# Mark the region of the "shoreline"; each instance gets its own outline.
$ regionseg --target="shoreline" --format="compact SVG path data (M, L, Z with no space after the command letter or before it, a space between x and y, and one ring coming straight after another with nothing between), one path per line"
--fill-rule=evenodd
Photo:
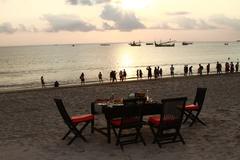
M174 77L165 77L154 79L156 78L149 79L145 78L141 79L134 79L130 80L128 79L122 82L120 80L116 82L105 82L99 83L101 82L91 83L87 83L83 85L79 84L73 84L61 85L60 83L60 87L54 87L38 88L21 89L17 90L1 91L0 90L0 94L13 93L19 93L39 91L47 91L56 89L60 89L77 88L85 87L100 86L106 86L110 85L112 86L120 84L125 84L138 83L150 81L167 81L181 79L194 79L200 77L205 77L220 76L239 75L240 73L240 72L237 72L233 73L223 73L219 75L215 74L210 74L208 75L204 74L200 76L201 75L194 75L188 76L178 75Z

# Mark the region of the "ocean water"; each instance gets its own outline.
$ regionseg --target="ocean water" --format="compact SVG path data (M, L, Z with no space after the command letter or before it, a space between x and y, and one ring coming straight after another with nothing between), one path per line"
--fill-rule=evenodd
M203 65L205 70L207 62L211 64L211 71L213 74L216 70L216 62L219 61L224 67L224 63L232 61L235 63L240 59L240 43L234 42L226 45L222 42L196 42L192 45L182 46L181 43L176 43L175 47L158 47L142 45L141 47L132 47L127 44L112 44L109 46L102 46L98 44L77 44L73 47L71 44L63 45L52 45L30 46L0 47L0 91L15 90L41 87L40 77L43 76L45 81L48 86L53 86L54 81L59 81L60 85L65 85L80 84L79 76L84 71L86 83L98 83L97 74L102 71L104 82L109 82L109 74L112 69L118 71L125 69L127 73L127 78L132 79L136 77L136 69L142 69L144 78L147 76L146 66L152 66L152 72L155 66L160 66L163 70L163 76L169 76L170 71L169 70L171 64L173 64L175 68L175 73L179 75L183 75L183 69L184 65L193 65L193 72L196 74L199 62Z

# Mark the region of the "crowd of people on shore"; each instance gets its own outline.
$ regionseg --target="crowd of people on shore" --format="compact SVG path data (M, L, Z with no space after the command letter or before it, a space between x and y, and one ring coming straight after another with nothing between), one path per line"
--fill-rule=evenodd
M155 67L154 66L153 74L151 66L149 66L146 68L147 72L147 79L152 79L153 76L155 79L164 77L163 76L163 70L159 66ZM234 63L232 62L226 62L225 65L225 73L231 73L238 72L239 70L239 62L237 62L234 66ZM184 74L182 75L187 76L191 76L193 73L193 66L188 67L188 65L184 65L183 72ZM119 71L118 75L121 82L126 80L127 78L127 73L125 69ZM110 73L109 78L110 76L110 82L115 83L113 82L117 82L117 72L114 70L113 69ZM216 74L222 74L222 64L218 62L216 64ZM143 78L143 73L141 69L137 69L136 74L137 81L138 80ZM199 64L199 66L197 70L197 74L201 76L203 73L204 68L202 64ZM175 69L173 64L172 64L169 69L170 71L170 76L173 77L174 77L175 73L174 71ZM81 85L84 85L85 83L85 76L83 72L82 72L80 76ZM99 72L98 75L98 81L101 83L103 83L103 76L101 72ZM206 66L206 74L209 75L210 73L210 64L209 62ZM44 88L46 87L45 82L43 77L42 75L40 79L41 81L42 88ZM59 85L60 85L58 81L55 81L53 85L55 86L53 87L59 87Z

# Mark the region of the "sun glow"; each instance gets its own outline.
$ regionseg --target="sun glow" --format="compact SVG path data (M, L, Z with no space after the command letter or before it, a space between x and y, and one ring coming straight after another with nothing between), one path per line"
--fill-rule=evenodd
M121 4L122 8L127 9L142 9L146 7L150 0L122 0Z

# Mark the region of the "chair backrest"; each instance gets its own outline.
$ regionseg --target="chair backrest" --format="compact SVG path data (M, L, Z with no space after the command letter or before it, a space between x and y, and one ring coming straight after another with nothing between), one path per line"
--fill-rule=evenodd
M123 128L139 127L142 126L142 120L143 116L142 113L143 103L137 103L133 104L128 104L124 105L121 109L121 126Z
M196 95L194 100L194 104L196 104L201 108L204 102L205 97L207 89L208 88L197 88L197 90Z
M183 116L186 102L187 101L187 97L178 97L180 98L175 98L163 99L162 102L162 111L160 115L160 127L165 128L180 128L182 123Z
M72 122L72 121L65 108L63 103L62 99L54 99L55 102L62 117L65 123L74 134L79 134L77 133L78 131L75 126Z

